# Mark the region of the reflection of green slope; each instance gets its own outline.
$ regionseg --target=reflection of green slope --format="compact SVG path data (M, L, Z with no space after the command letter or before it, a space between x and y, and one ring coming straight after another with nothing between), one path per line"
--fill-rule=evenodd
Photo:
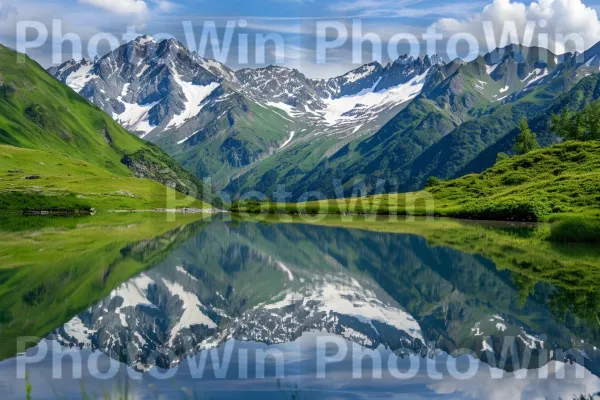
M16 218L4 219L2 224L3 230L0 234L0 259L4 260L0 273L0 360L14 355L18 336L43 336L97 301L107 296L111 290L137 273L155 265L181 245L184 241L204 226L205 222L197 217L178 217L176 222L167 222L163 215L140 215L130 214L89 218L67 219L38 219L42 226L32 226L30 219Z
M600 281L600 254L597 248L582 246L559 246L537 239L541 232L519 229L503 229L454 221L445 221L405 223L375 222L344 222L338 218L324 220L319 224L359 229L353 230L322 231L318 238L319 242L327 243L327 251L335 256L351 271L355 269L368 271L386 291L419 320L433 317L436 325L448 319L449 304L455 302L453 311L458 312L468 304L469 314L455 313L459 323L447 329L456 329L458 336L453 339L457 345L471 327L466 321L476 320L478 316L499 313L511 316L521 321L531 329L541 333L559 332L555 340L567 347L569 339L580 336L597 343L600 336L600 327L597 323L598 306L593 300ZM557 312L556 299L566 297L573 301L561 302L566 327L556 320ZM415 234L426 238L427 242L416 237L396 237L393 232ZM376 235L363 230L382 232Z

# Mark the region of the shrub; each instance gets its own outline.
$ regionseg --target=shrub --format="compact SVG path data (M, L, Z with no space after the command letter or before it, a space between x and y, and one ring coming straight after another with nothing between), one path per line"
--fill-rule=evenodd
M519 130L520 128L520 133L517 135L513 149L517 155L521 155L526 154L540 147L538 143L537 144L536 134L531 131L528 125L527 121L525 117L523 117L520 123Z
M453 216L461 218L469 218L489 220L502 220L525 221L539 221L551 212L550 207L545 203L535 200L510 200L499 202L482 202L468 204L461 210L456 212Z
M434 176L431 176L427 181L425 187L428 188L434 187L440 184L442 181L438 178Z
M569 243L600 243L600 219L587 218L581 217L572 217L558 222L552 226L549 240L556 242Z
M500 152L499 154L498 152L496 159L496 163L498 163L502 161L506 160L510 158L506 153L502 152Z
M48 211L65 211L74 212L91 210L91 206L86 200L77 198L75 194L71 193L65 195L55 196L48 196L40 194L21 192L4 192L0 194L0 209L4 213L8 213L21 212L25 210Z
M37 104L32 104L25 109L25 117L35 124L42 128L52 128L54 124L53 120L48 112L41 106Z

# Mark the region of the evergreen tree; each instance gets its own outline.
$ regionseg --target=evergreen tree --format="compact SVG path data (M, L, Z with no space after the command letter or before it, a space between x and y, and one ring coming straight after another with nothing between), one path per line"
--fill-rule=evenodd
M510 158L506 153L502 152L501 152L497 154L496 163L497 163Z
M579 112L573 113L567 107L559 114L552 116L551 130L558 136L566 140L576 140L583 141L600 139L600 101L597 100L591 103Z
M537 142L536 135L530 129L528 125L527 121L525 117L523 117L520 123L520 133L517 135L515 144L513 148L516 154L521 155L526 154L535 149L539 148L539 144Z

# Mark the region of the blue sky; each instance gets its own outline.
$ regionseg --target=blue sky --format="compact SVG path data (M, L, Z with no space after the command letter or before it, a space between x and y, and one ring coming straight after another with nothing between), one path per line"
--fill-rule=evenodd
M26 53L47 67L59 59L66 61L74 56L94 57L88 49L91 38L99 34L109 34L124 42L123 34L135 28L136 33L161 37L166 35L175 37L190 48L182 23L190 21L197 44L207 21L214 22L222 40L228 20L235 25L229 53L221 59L234 68L259 66L278 62L287 66L297 68L311 77L326 77L336 75L373 60L388 62L404 52L414 51L405 40L400 40L394 51L390 51L389 43L396 34L413 35L420 41L419 54L434 52L426 48L422 36L428 27L435 25L445 38L433 51L445 57L461 56L466 59L475 55L464 50L467 42L459 42L456 53L447 49L448 37L469 34L479 42L478 53L486 53L487 38L481 27L483 21L492 20L497 26L506 21L514 21L518 32L523 32L526 21L545 21L544 29L537 28L551 35L577 33L583 37L586 49L600 40L600 23L596 9L600 7L600 0L540 0L524 3L508 0L460 0L454 1L426 0L214 0L0 0L0 42L16 48L16 23L26 21L40 21L49 32L49 38L42 46L28 49ZM333 40L336 35L331 27L324 36L316 31L319 23L342 23L350 38L341 45L328 51L326 63L317 62L316 52L318 41ZM74 33L82 40L82 52L74 54L69 43L58 47L60 54L53 53L52 40L57 41L56 30L51 29L54 18L62 20L62 34ZM264 60L255 57L256 34L277 34L284 40L283 50L272 42L267 42ZM353 24L355 20L361 22L362 34L375 34L383 44L381 53L374 52L370 43L353 48L353 40L361 37ZM551 39L549 46L558 53L571 49ZM94 52L102 54L109 49L106 41ZM240 34L248 36L248 49L244 46ZM214 57L209 45L204 56ZM36 34L30 29L28 39ZM356 48L360 49L360 58L356 54ZM499 39L501 31L501 25L497 33Z

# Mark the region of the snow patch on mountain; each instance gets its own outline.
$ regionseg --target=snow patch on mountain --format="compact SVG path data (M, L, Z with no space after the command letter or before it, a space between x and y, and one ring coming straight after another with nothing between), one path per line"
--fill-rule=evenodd
M590 67L591 66L593 62L596 57L596 55L595 55L589 59L584 65L587 67Z
M91 74L90 73L94 65L91 62L87 64L82 64L81 67L67 77L65 83L69 86L74 90L78 92L82 90L86 85L87 83L96 78L96 76Z
M294 117L299 113L294 107L282 102L267 102L266 105L270 107L273 107L279 109L283 111L289 116L293 118Z
M291 131L290 133L290 137L280 146L279 150L281 150L287 146L292 140L295 134L295 131Z
M491 75L500 64L499 62L498 64L492 65L490 66L486 65L486 71L488 75Z
M85 326L85 325L80 318L76 316L63 326L65 332L69 337L74 339L80 344L87 346L91 345L90 335L93 335L96 331Z
M290 281L294 281L294 277L290 269L285 265L281 262L277 261L276 264L278 267L288 275L288 280ZM291 137L290 140L291 142Z
M144 105L140 105L133 103L122 102L126 110L122 113L113 115L113 118L122 125L127 127L130 130L137 132L142 132L142 138L152 131L155 127L152 126L149 121L149 113L151 109L159 103L159 101Z
M190 82L185 82L181 77L175 68L172 68L173 78L175 82L182 90L186 100L184 110L179 114L172 118L171 122L167 126L168 129L180 127L182 125L188 120L198 115L203 107L202 102L216 89L221 85L219 83L213 82L206 86L196 85Z
M136 42L141 45L145 45L149 43L155 43L154 39L150 36L149 35L145 35L136 39Z
M355 82L366 77L370 74L376 69L375 65L368 65L361 67L362 68L350 72L344 75L343 76L343 77L348 83L353 82Z
M429 73L429 69L423 73L414 77L407 82L383 91L375 92L374 88L366 89L356 95L346 96L338 98L323 100L328 107L320 113L326 123L331 126L339 123L345 120L351 120L356 118L348 115L352 110L360 111L392 104L400 104L412 99L420 93L425 83L425 79ZM377 82L374 86L376 88Z
M542 79L547 76L548 76L549 72L548 73L548 68L545 68L543 69L538 68L534 70L535 74L535 77L529 81L526 85L527 86L529 86L534 83L541 80Z
M198 280L197 278L192 275L186 270L181 266L177 266L176 269L179 272L183 274L193 281L197 282Z
M148 287L155 282L147 276L143 274L123 284L116 289L112 291L110 297L112 298L119 297L123 300L120 308L131 307L135 307L139 305L143 305L154 306L147 298Z
M423 340L419 324L411 315L392 304L383 302L373 291L360 285L356 280L349 282L337 280L323 282L301 293L297 291L289 291L279 296L281 300L268 304L264 304L257 306L269 310L281 309L295 303L301 302L305 305L313 302L318 304L318 310L329 314L333 313L343 315L352 316L365 323L370 324L375 321L389 325L407 333L414 338Z

